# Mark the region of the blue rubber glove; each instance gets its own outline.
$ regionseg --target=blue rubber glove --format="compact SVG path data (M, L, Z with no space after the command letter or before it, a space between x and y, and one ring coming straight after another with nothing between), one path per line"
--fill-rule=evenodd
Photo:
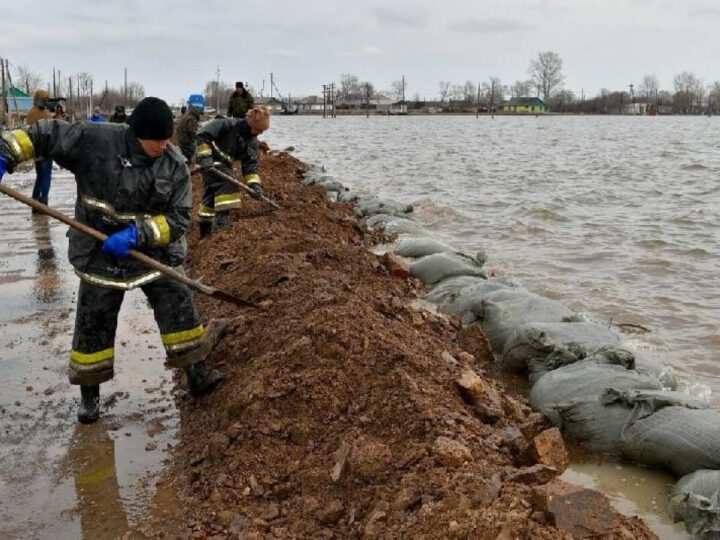
M130 250L138 246L138 231L135 223L130 223L126 228L109 236L103 245L102 249L103 253L114 255L121 258L127 258L130 254Z
M5 172L7 171L9 162L7 158L5 156L1 155L0 156L0 183L2 180L2 178Z

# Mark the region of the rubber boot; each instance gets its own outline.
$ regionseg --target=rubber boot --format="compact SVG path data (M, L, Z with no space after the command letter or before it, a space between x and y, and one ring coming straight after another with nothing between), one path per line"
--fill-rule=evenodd
M220 372L216 370L208 370L203 361L184 367L191 395L195 397L203 396L212 393L213 391L224 378Z
M200 238L204 238L211 234L212 233L213 223L211 222L201 221L203 222L199 222Z
M229 211L225 211L221 212L216 212L216 223L217 229L222 229L230 225L229 215Z
M78 421L83 424L91 424L99 420L100 408L99 385L93 385L91 386L81 386L81 399L78 411Z

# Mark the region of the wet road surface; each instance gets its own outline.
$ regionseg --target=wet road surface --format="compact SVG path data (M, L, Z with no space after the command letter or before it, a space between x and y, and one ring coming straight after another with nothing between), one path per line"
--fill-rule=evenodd
M128 292L120 314L116 342L115 379L101 386L102 416L97 425L83 426L75 421L79 390L68 383L67 372L79 280L74 274L67 258L66 226L46 216L31 213L29 208L0 194L0 354L0 538L145 538L149 514L154 513L155 479L176 439L178 420L173 394L172 372L164 370L164 352L151 310L140 290ZM72 216L76 191L74 180L70 172L54 169L49 205ZM32 190L34 171L6 176L4 182L28 196Z

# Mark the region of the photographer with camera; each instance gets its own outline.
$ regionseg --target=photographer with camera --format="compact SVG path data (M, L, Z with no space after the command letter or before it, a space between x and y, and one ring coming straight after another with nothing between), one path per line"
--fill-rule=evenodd
M47 206L51 182L53 159L40 156L35 160L36 178L32 194L32 198L41 202ZM53 118L53 114L49 107L51 101L56 105L58 100L50 100L48 91L43 89L39 89L34 92L33 99L33 105L26 118L27 125L31 126L39 120Z

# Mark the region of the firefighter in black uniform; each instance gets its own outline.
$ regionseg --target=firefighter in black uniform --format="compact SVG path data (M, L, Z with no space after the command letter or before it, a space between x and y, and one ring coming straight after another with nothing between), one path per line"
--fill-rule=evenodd
M197 163L203 170L202 174L205 188L201 205L198 212L201 238L212 232L214 222L221 229L229 224L229 210L240 206L241 198L238 187L224 180L207 169L214 166L226 174L233 175L232 162L236 159L241 161L243 178L253 191L252 196L258 200L262 197L263 191L259 173L258 144L257 136L269 128L270 122L270 113L266 106L258 106L249 111L246 118L241 119L231 118L219 118L209 122L198 132Z
M118 313L126 290L141 287L153 308L167 356L167 366L185 369L192 395L210 393L222 378L220 374L205 367L202 346L206 335L192 296L186 285L171 280L129 256L130 249L137 249L168 266L181 267L186 255L186 234L191 212L191 181L184 157L168 142L173 132L173 116L167 104L159 98L148 97L138 104L129 120L129 125L85 122L67 123L60 120L40 120L28 129L4 133L0 142L0 180L5 171L11 172L18 163L39 156L51 158L75 174L78 195L75 206L75 219L110 236L104 243L73 229L69 230L69 259L81 280L69 370L70 382L81 387L81 402L78 414L79 422L90 423L99 418L99 384L113 378L114 344Z

